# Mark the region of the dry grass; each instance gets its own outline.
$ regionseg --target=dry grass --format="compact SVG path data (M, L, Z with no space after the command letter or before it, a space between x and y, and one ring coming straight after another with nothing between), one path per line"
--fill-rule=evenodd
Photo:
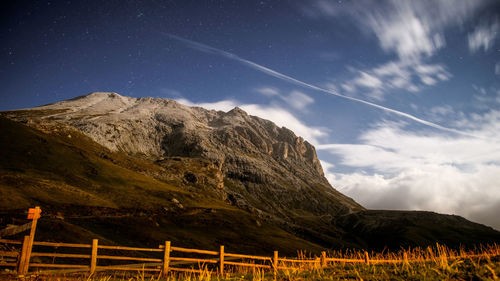
M202 274L188 273L171 274L166 277L159 275L148 275L143 271L125 273L121 272L108 273L91 277L83 276L41 276L35 275L29 276L24 280L40 280L55 281L64 280L87 281L203 281L244 280L253 281L276 280L290 281L309 280L499 280L500 270L500 245L481 246L473 250L467 250L462 249L454 250L441 245L425 248L403 249L397 252L369 253L369 263L365 262L365 252L352 250L343 252L338 251L330 252L327 257L328 267L322 267L318 258L309 256L301 251L295 259L305 261L315 260L318 262L280 262L281 269L276 276L269 270L264 271L259 269L248 267L230 267L226 269L226 274L222 277L204 267ZM333 261L328 259L343 259L358 260L361 262L349 262ZM0 280L10 280L3 279L0 274ZM9 278L5 274L3 278Z

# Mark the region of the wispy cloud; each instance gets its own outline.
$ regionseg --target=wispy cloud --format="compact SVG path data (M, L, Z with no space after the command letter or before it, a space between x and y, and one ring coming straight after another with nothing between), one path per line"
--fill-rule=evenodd
M496 38L499 34L500 30L500 25L497 19L492 22L484 22L477 26L473 32L468 35L468 41L470 52L474 53L482 49L486 52L492 47L494 43Z
M436 106L432 107L428 110L428 114L431 118L433 120L437 120L441 121L444 119L449 117L449 116L454 114L455 112L452 106L448 105L442 105L440 106Z
M270 97L276 96L280 96L280 94L279 90L273 87L263 87L256 89L257 92L263 95Z
M285 97L285 102L286 102L291 106L296 109L300 110L304 110L307 106L313 103L314 103L314 99L300 91L296 90L293 90L288 97Z
M500 105L500 89L498 89L494 87L492 87L488 89L475 85L472 86L476 93L473 96L476 102L474 106L482 110L483 110Z
M343 16L348 16L353 20L361 31L373 34L377 39L381 48L390 53L396 53L401 60L419 60L425 57L430 57L446 45L444 34L444 30L451 25L459 25L471 17L480 8L489 3L487 0L478 0L474 1L460 0L453 1L447 0L440 1L424 0L417 1L405 0L397 0L379 1L375 0L345 1L340 5L337 1L317 0L304 3L300 6L306 15L316 18L335 18Z
M463 0L455 1L439 1L423 0L419 1L399 0L380 1L366 0L339 3L335 1L315 0L301 6L306 15L316 18L332 18L347 17L364 33L377 39L379 47L388 54L395 54L398 58L374 67L354 69L352 78L342 84L342 88L352 94L362 94L371 99L381 100L389 90L396 89L411 92L417 92L426 87L433 86L440 82L449 80L452 76L442 64L428 62L438 51L446 46L445 35L445 30L451 26L459 26L465 21L471 18L477 10L486 4L486 0L468 1Z
M277 98L290 106L295 109L300 111L304 111L310 104L314 103L314 99L299 90L295 90L291 91L288 95L284 94L280 94L282 93L277 88L271 87L262 87L256 89L256 92L268 97L273 98Z
M161 33L168 37L182 42L188 46L200 51L210 53L216 54L241 63L256 70L277 78L291 83L297 85L314 90L329 94L363 104L380 109L389 113L395 114L433 128L440 130L476 138L479 136L472 135L466 132L456 129L445 127L426 120L422 119L410 114L377 104L361 99L340 94L332 91L297 79L271 69L251 61L242 58L232 53L219 49L197 42L190 40L168 33Z
M360 75L352 81L356 84L356 85L371 89L377 89L381 87L382 85L382 81L378 78L377 77L362 71L360 71Z
M425 86L431 86L439 82L445 81L449 80L452 76L442 64L431 64L420 61L412 61L410 62L399 60L397 61L390 61L384 64L379 65L372 68L362 69L352 69L355 75L353 78L347 81L342 84L343 89L351 93L357 91L365 93L369 97L375 99L382 99L384 95L387 91L392 89L403 90L410 92L417 92Z
M392 52L396 52L399 57L404 60L418 60L423 56L431 56L440 48L444 45L443 37L419 14L420 10L418 5L411 5L409 1L394 1L388 6L390 12L382 14L377 12L369 13L366 19L365 26L373 31L377 37L381 46L385 51Z

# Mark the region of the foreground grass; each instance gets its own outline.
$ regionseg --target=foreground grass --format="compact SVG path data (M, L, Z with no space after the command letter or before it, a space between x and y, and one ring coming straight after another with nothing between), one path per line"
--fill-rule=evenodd
M332 268L322 269L307 271L285 271L277 280L498 280L498 275L500 275L500 263L498 259L483 260L475 259L458 260L447 264L442 264L431 262L420 262L408 264L379 264L375 265L357 264L352 264L343 266L339 265Z
M157 275L146 275L143 271L131 272L122 272L104 273L91 277L83 275L77 276L40 276L35 274L28 276L23 280L41 280L54 281L64 280L87 281L216 281L242 280L255 281L274 280L281 281L318 280L499 280L500 272L500 246L496 245L480 248L473 251L454 250L438 245L433 248L404 250L394 253L371 253L369 263L361 262L354 263L340 262L329 262L328 267L321 267L319 263L302 263L302 265L282 263L279 265L288 269L280 270L275 277L273 272L256 270L249 268L228 268L226 276L221 277L206 269L200 274L174 274L164 277ZM341 258L358 259L364 256L365 252L349 251L344 253L336 252L330 253L329 258ZM0 280L11 280L8 275L0 275ZM304 255L299 255L299 258L307 259Z

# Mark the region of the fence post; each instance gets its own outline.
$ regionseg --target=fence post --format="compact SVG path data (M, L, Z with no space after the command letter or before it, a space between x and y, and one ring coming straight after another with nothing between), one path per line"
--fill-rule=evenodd
M222 245L220 246L219 259L219 272L222 277L224 273L224 246Z
M30 234L27 240L25 235L25 239L26 245L24 257L21 261L22 266L18 269L18 273L22 275L24 275L28 272L29 268L30 259L37 225L37 220L40 218L41 210L39 206L34 207L36 208L30 208L29 211L28 215L28 219L32 219ZM24 247L24 242L23 244L23 249Z
M365 251L364 254L365 252L365 257L364 257L366 265L367 264L369 264L370 263L369 258L368 252Z
M327 252L323 251L321 253L321 267L325 267L327 266L326 257L326 253Z
M97 264L97 260L98 244L98 239L93 239L92 244L91 262L90 265L90 275L93 275L95 272Z
M273 272L275 280L276 278L276 277L278 269L278 251L274 251L273 262L273 266L274 272Z
M163 268L162 267L163 276L166 276L168 272L169 268L170 253L171 247L171 242L169 241L165 241L164 249Z
M23 244L22 245L22 249L18 264L18 268L17 269L18 275L23 275L27 273L24 271L27 257L28 252L27 250L29 246L29 244L30 236L24 236Z

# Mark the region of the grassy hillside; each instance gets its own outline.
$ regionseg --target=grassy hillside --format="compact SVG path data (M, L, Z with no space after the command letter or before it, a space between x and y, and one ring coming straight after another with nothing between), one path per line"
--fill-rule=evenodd
M294 253L299 249L321 250L320 246L310 243L259 219L218 199L220 195L213 193L211 187L205 190L198 185L188 186L180 181L175 187L176 180L161 175L169 170L142 159L108 151L77 131L64 126L45 128L44 132L0 117L0 203L0 209L3 214L2 225L12 222L12 217L17 217L26 208L39 205L44 211L36 239L75 242L87 242L96 237L100 237L111 243L130 245L157 246L161 241L170 240L177 245L209 248L224 243L231 249L260 253L277 249ZM157 175L160 180L149 175Z

